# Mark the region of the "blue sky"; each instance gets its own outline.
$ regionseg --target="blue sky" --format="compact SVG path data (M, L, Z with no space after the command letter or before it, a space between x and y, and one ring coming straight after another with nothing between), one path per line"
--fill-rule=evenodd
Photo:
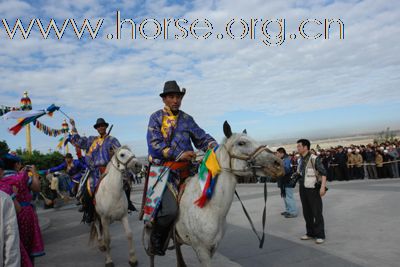
M31 19L39 18L46 27L51 17L55 19L59 28L65 19L74 18L80 26L84 18L90 19L92 26L100 19L104 20L97 39L90 40L86 31L83 40L75 38L70 24L61 40L56 39L53 32L48 40L42 40L36 25L28 39L24 40L18 32L13 40L8 39L4 26L0 22L0 40L2 47L0 54L0 105L17 105L24 91L28 90L35 109L43 109L54 102L77 121L79 131L88 135L96 133L92 126L99 116L114 124L113 133L122 143L131 145L138 155L146 154L145 134L149 115L163 106L159 95L166 80L176 80L181 87L187 88L182 109L194 116L200 125L219 140L222 138L222 122L227 119L236 131L248 129L249 134L260 140L305 137L379 131L387 127L399 130L400 92L400 54L399 43L400 29L396 26L400 16L400 4L396 1L264 1L252 0L236 2L226 1L60 1L14 1L0 2L0 19L6 19L11 26L18 17L27 25ZM206 18L214 25L213 33L208 40L197 40L190 36L184 40L143 39L129 40L129 29L124 26L121 40L107 40L107 33L115 33L115 18L117 9L121 11L122 19L132 19L139 24L143 19L185 18L190 22ZM265 19L282 18L286 20L286 39L282 46L268 47L263 44L260 26L256 27L256 39L232 40L225 36L222 40L216 38L217 33L223 33L226 23L233 18L250 21L250 18ZM337 30L333 26L331 39L304 40L299 37L292 41L288 34L296 32L301 19L321 19L341 18L345 26L345 40L339 40ZM16 121L0 121L0 139L6 140L12 148L25 147L24 133L14 136L7 131ZM55 148L58 138L48 137L32 128L33 148L44 151ZM64 118L59 112L52 117L42 118L41 122L58 129ZM276 33L278 26L271 25L271 34ZM241 30L236 23L233 29L238 35ZM313 32L321 29L315 26L306 29ZM150 26L148 33L154 33Z

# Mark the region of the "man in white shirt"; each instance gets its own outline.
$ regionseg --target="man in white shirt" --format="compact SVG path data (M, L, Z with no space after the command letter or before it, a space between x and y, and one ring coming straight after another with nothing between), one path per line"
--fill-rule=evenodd
M0 190L0 267L20 267L20 257L19 236L18 225L14 205L12 200L10 196Z
M13 201L10 196L2 191L0 191L0 267L20 267L20 258L19 235L18 224L15 210L14 206ZM2 162L0 159L0 180L3 175L3 169Z

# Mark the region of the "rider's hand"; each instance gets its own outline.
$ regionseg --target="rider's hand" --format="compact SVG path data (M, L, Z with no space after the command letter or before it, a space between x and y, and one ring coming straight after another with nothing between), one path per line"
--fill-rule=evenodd
M196 157L196 154L192 151L188 151L184 152L180 157L179 160L182 161L190 161Z
M71 132L73 133L77 133L77 131L74 119L70 118L70 121L69 121L72 127L71 128Z
M219 144L216 142L212 142L208 144L208 149L213 149Z
M70 120L69 121L72 127L75 127L75 123L74 119L70 118Z

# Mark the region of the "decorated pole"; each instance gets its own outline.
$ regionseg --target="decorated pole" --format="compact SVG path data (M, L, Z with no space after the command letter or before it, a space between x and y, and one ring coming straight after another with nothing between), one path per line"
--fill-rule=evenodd
M24 96L22 97L20 102L21 110L28 111L28 110L32 110L32 104L30 98L28 97L28 93L26 90L24 93ZM27 124L26 127L26 149L30 155L32 152L31 134L30 132L30 124Z
M69 128L67 121L66 122L65 118L62 124L62 130L66 131L64 133L64 142L67 139ZM69 149L68 142L65 147L65 153L69 153Z

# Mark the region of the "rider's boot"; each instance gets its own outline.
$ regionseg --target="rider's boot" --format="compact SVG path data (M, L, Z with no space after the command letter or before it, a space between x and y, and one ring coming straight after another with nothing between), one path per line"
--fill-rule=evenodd
M151 243L151 251L154 255L163 256L165 255L164 246L165 238L165 234L164 232L168 229L164 229L156 224L153 227L152 232L150 237Z

